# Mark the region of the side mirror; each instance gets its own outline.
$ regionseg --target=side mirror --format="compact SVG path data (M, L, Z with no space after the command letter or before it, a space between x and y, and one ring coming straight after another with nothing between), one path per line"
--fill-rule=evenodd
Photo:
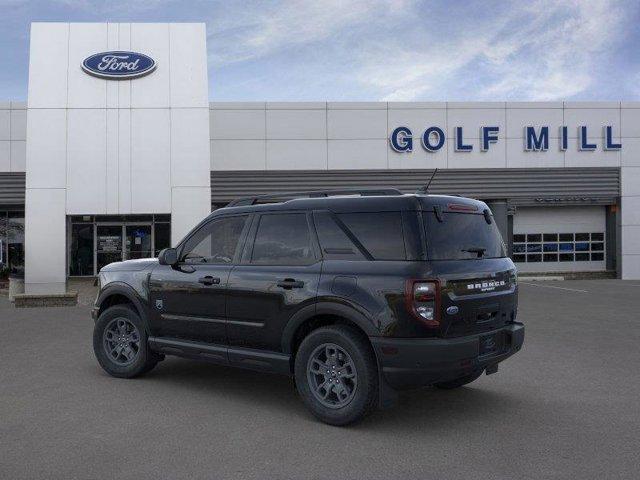
M166 248L161 250L158 257L160 265L166 265L173 266L178 263L178 254L176 248Z

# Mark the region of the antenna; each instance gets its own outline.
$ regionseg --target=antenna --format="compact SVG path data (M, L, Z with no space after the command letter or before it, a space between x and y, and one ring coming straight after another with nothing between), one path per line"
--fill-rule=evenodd
M428 190L439 168L435 168L435 169L426 185L421 187L417 189L416 193L420 194L424 194L428 193Z

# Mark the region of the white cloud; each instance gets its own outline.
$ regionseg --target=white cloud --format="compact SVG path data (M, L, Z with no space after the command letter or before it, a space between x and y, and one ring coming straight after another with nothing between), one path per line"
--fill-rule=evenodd
M227 9L222 12L216 12L216 16L208 25L211 52L210 59L215 65L219 66L263 57L272 53L331 38L335 34L359 26L367 25L386 16L393 16L401 14L405 1L401 0L352 0L348 2L340 0L307 1L297 0L283 2L267 3L263 2L242 8Z
M461 29L467 30L448 38L437 38L425 32L424 44L430 47L409 50L405 48L390 61L384 60L394 56L393 48L387 48L381 59L378 54L380 47L371 51L359 74L359 80L363 85L379 92L382 100L410 100L441 95L452 84L473 85L476 90L473 94L474 98L495 100L510 99L548 100L565 98L578 95L592 86L594 70L610 45L618 39L625 14L614 2L605 0L577 0L570 2L537 1L520 8L515 4L502 9L506 14L482 21L472 18L465 19Z

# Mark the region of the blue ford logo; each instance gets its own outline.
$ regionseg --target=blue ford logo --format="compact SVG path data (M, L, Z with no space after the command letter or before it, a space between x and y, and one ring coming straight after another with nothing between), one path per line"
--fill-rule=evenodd
M120 51L112 51L94 54L88 57L82 62L82 68L86 73L100 78L111 79L130 79L140 77L150 73L156 68L156 62L150 57L146 55L134 52Z
M459 309L457 306L451 306L446 309L447 314L452 315L454 315L458 313Z

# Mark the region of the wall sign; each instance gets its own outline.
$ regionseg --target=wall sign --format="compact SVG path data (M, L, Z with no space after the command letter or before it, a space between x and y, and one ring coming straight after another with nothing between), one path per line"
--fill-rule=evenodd
M549 126L542 126L538 128L525 125L523 135L525 151L547 151L549 147ZM398 152L411 152L413 148L413 133L407 126L399 126L392 131L389 140L391 148ZM429 152L437 152L445 145L445 134L443 130L435 125L425 129L421 137L422 147ZM480 149L483 153L488 151L491 145L498 142L499 136L499 126L482 126L479 131ZM577 130L577 148L581 151L595 151L598 147L597 141L591 140L587 126L579 126ZM614 143L613 126L604 126L602 130L602 149L606 151L617 151L622 149L622 143ZM454 127L454 151L459 152L469 152L473 150L473 145L464 142L463 127ZM560 151L566 151L569 143L568 126L560 126L558 135Z
M109 51L95 54L88 57L82 62L82 68L86 73L100 78L117 80L137 78L151 73L156 67L156 62L150 57L140 53L124 51Z

